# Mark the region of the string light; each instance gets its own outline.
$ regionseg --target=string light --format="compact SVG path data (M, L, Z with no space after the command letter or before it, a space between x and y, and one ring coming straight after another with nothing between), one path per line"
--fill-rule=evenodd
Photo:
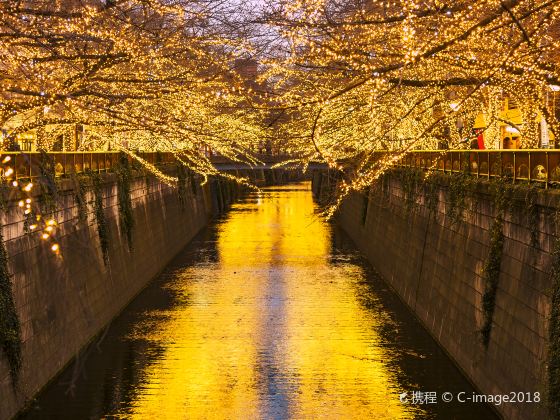
M141 158L134 151L167 151L204 178L219 174L211 161L211 153L253 164L255 147L270 140L291 155L290 161L306 168L310 162L321 161L348 174L340 189L342 195L367 187L405 154L415 149L468 148L475 128L483 130L485 148L501 147L509 126L518 130L522 148L536 147L539 141L539 122L544 119L552 135L558 137L560 130L553 101L548 100L560 87L558 22L560 3L543 0L494 0L441 2L434 0L397 0L393 2L338 2L331 0L274 0L274 12L261 15L262 29L278 41L276 49L265 48L252 38L240 33L227 34L217 22L227 15L222 2L211 2L203 9L196 0L115 2L112 8L59 1L34 3L24 10L5 1L0 6L0 25L8 29L3 37L0 88L0 126L6 129L9 142L34 131L38 148L52 149L57 138L78 138L81 150L122 150L164 181L173 185L178 180ZM237 59L267 51L260 59L258 79L249 81L236 67ZM2 176L10 181L14 172L6 156ZM395 152L378 160L377 150ZM229 175L241 183L248 180Z
M469 149L476 121L486 121L482 129L486 148L500 147L509 127L518 129L522 148L537 147L539 140L539 121L544 117L552 134L557 137L560 130L551 101L546 101L546 92L560 85L560 77L557 64L560 57L560 44L558 35L560 6L554 2L521 0L505 4L498 0L468 1L460 0L446 6L436 1L403 0L394 2L370 2L358 11L348 2L287 0L280 2L279 11L271 25L284 36L291 52L287 57L268 59L266 79L275 81L277 109L289 114L290 123L280 128L288 149L308 162L319 160L347 172L339 192L343 196L353 191L369 188L376 179L409 151L441 148L444 142L448 148ZM374 151L393 151L394 155L384 157L380 162ZM327 212L330 216L341 200L340 196ZM503 108L508 101L517 107Z

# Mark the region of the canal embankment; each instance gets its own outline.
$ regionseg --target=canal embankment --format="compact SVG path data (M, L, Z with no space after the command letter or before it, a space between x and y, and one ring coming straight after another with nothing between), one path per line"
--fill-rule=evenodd
M10 323L2 322L13 329L2 332L3 346L0 356L0 420L12 417L92 340L168 263L208 222L215 215L226 210L241 191L234 182L212 179L201 187L201 179L184 170L179 176L179 186L171 186L141 171L131 171L125 176L121 173L93 174L56 180L56 188L38 188L36 198L44 209L50 205L49 216L55 223L58 253L53 251L52 237L46 240L30 231L29 220L22 210L19 197L6 197L2 220L3 246L5 250L3 263L12 286L12 308L5 309L14 320ZM10 302L9 296L3 296L3 302Z
M383 278L389 284L478 389L485 394L529 393L540 396L541 403L510 403L496 406L497 410L507 419L532 419L555 418L558 414L558 325L557 294L558 222L556 215L560 206L559 191L523 186L514 186L509 182L477 180L460 175L438 175L427 181L412 170L396 170L381 179L367 191L353 194L344 200L335 218ZM313 178L313 189L316 196L323 200L336 192L336 175L316 171Z

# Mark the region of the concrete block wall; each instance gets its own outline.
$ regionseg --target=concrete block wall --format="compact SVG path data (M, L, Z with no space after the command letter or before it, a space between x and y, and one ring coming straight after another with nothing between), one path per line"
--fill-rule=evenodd
M14 299L21 326L22 352L23 363L17 387L12 386L6 359L0 350L0 420L12 417L89 342L123 309L126 305L207 223L211 215L233 200L236 191L224 183L211 182L204 187L196 186L196 193L189 186L184 206L180 205L177 190L153 178L135 177L132 182L131 193L135 223L133 249L129 250L126 237L120 234L116 179L113 174L103 176L104 208L110 235L108 264L104 263L100 248L96 222L91 203L88 207L87 222L79 222L73 191L73 183L69 180L61 181L56 218L59 225L58 238L61 250L60 257L52 253L47 242L34 235L26 235L23 231L23 213L14 202L2 217L4 240L9 256L9 269L12 275ZM87 192L87 202L93 201L93 193Z
M381 275L416 315L477 388L484 394L507 394L513 391L540 392L541 404L502 404L496 408L508 419L549 419L546 401L548 322L550 312L552 251L555 238L554 214L560 206L558 191L541 192L539 199L538 248L531 247L531 229L523 207L513 207L506 213L504 227L505 239L492 328L488 350L482 345L480 330L483 324L482 298L485 288L483 268L489 252L490 237L489 230L494 219L493 197L489 188L479 185L473 193L474 200L468 199L463 222L453 223L450 219L445 184L439 187L439 201L435 217L430 215L421 191L412 210L407 211L402 187L396 177L391 177L388 187L384 192L375 187L366 194L354 194L343 202L336 220L351 237ZM315 173L313 181L314 194L323 196L336 188L325 174Z

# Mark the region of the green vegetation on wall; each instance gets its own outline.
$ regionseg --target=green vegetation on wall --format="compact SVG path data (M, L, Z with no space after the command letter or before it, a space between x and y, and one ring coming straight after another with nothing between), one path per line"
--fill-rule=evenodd
M117 192L119 215L121 233L125 235L127 239L129 250L133 250L133 231L135 226L135 222L133 212L131 196L131 181L132 177L131 168L128 158L124 153L121 153L119 157L119 164L116 169L117 179Z
M483 269L483 276L485 283L485 288L482 299L483 323L481 330L481 336L484 347L488 348L492 326L495 307L496 296L498 287L503 252L504 236L503 229L505 213L510 203L511 195L511 187L505 183L503 179L498 179L492 183L494 200L495 216L493 223L490 230L490 237L489 254Z
M423 187L425 200L425 205L431 215L435 218L437 218L437 213L439 201L439 194L440 186L437 181L437 177L435 172L433 172L424 179Z
M418 187L422 185L424 196L424 206L429 210L430 214L436 215L439 202L439 190L447 184L447 205L446 212L453 224L462 220L464 211L466 207L466 197L479 188L477 184L483 182L490 185L491 194L494 198L495 217L490 230L489 254L483 268L484 288L482 301L483 323L480 333L483 345L487 348L490 340L503 251L504 239L503 227L505 215L511 204L514 189L513 185L509 183L507 178L499 178L488 180L479 180L463 172L448 174L432 173L426 176L419 170L412 168L398 168L387 172L380 177L381 189L383 196L388 190L388 179L392 176L399 180L402 188L406 211L410 212L413 206L419 205L417 201ZM531 246L538 246L538 229L539 211L537 205L537 187L518 186L514 188L520 190L527 188L527 192L524 211L526 212L531 231Z
M416 204L418 189L422 182L424 175L423 171L415 168L401 168L397 174L400 182L404 197L405 201L405 208L408 214L411 212Z
M74 174L72 177L74 185L74 201L78 211L78 220L82 223L87 222L87 216L88 210L86 197L87 187L85 183L85 177L80 177Z
M100 246L105 264L109 263L108 262L109 238L109 231L103 205L103 186L101 176L97 173L91 173L94 201L93 199L95 217L96 221L98 234L100 242Z
M524 205L525 212L527 216L527 225L529 226L531 238L531 242L530 243L532 248L539 248L539 211L537 203L538 195L538 188L533 185L528 186Z
M8 268L8 258L3 239L3 235L0 226L0 345L9 365L12 383L15 387L21 366L21 340L20 325L13 298L12 283Z
M449 183L448 182L447 197L449 207L446 212L451 221L452 225L463 221L463 214L466 207L466 198L469 192L469 188L471 177L464 172L461 172L448 177Z
M56 181L55 163L53 158L43 150L40 150L40 157L39 168L40 174L39 181L41 188L40 204L42 209L42 213L47 214L53 214L56 210L58 194L58 189Z

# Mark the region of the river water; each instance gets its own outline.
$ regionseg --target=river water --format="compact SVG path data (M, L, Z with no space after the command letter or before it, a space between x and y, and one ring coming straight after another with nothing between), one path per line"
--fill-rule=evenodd
M121 418L144 419L305 419L325 418L358 419L409 419L413 418L470 419L496 418L492 410L485 404L445 403L440 399L443 392L466 392L469 396L474 390L418 322L373 271L344 234L317 216L309 183L266 188L262 194L250 194L202 232L170 265L160 277L150 284L82 355L43 391L23 418L30 419L63 418L72 419ZM403 404L398 397L405 392ZM418 401L411 403L415 392Z

